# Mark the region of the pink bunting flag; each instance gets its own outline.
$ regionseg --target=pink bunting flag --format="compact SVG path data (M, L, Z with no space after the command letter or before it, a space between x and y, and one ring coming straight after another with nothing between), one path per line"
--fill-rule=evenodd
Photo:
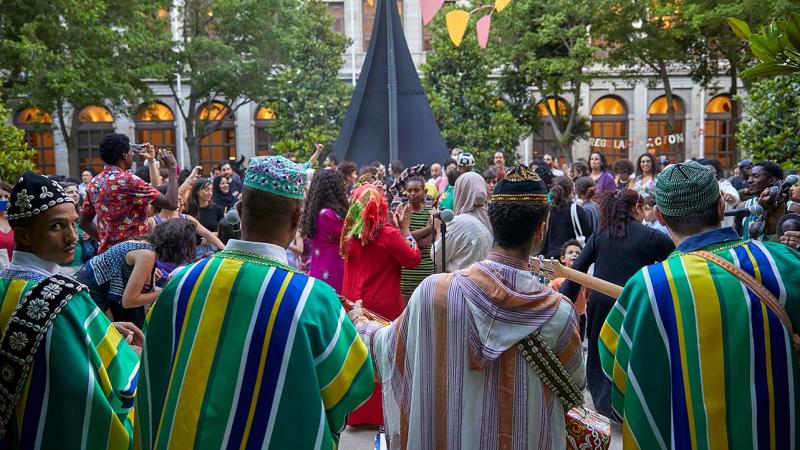
M444 5L444 0L421 0L423 22L425 25L429 24L439 10Z
M489 32L491 24L491 18L492 14L487 14L478 20L476 24L477 38L479 44L482 49L486 49L488 42Z

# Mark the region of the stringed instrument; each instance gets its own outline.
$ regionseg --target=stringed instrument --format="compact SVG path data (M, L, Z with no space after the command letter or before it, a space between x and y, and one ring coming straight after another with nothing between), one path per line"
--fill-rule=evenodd
M619 297L623 289L623 287L565 266L555 259L545 259L541 257L530 259L530 267L532 272L544 274L548 278L564 278L573 281L594 291L599 292L615 299Z
M383 325L387 325L391 322L389 320L374 312L362 306L361 307L364 313L364 316L371 321L377 322ZM346 312L350 312L356 304L349 299L345 297L340 295L339 298L342 305Z

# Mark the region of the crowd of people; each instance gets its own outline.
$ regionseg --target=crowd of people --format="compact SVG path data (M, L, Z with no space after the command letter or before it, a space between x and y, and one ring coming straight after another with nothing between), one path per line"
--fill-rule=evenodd
M330 155L315 169L322 145L304 165L279 156L253 157L245 170L226 160L207 174L202 167L179 171L174 156L149 144L132 147L126 135L110 134L99 145L104 171L81 173L81 180L26 172L19 180L0 181L0 346L0 439L6 448L130 448L200 447L335 448L346 424L380 427L393 448L564 448L568 390L588 388L596 411L624 425L624 447L695 448L698 442L747 442L756 447L797 448L797 363L792 337L800 321L800 229L800 182L773 162L740 161L728 176L717 159L700 159L668 165L650 153L609 163L601 152L565 165L549 154L526 165L510 165L502 150L483 164L471 154L454 148L448 160L430 165L376 162L361 167ZM616 299L566 277L549 280L531 270L530 257L558 259L564 266L625 288ZM552 356L565 375L556 383L529 364L531 347Z

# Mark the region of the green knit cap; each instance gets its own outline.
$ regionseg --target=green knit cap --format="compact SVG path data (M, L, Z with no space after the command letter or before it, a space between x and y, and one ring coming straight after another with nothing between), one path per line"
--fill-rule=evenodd
M655 185L655 193L656 203L660 211L665 215L675 217L684 216L699 213L718 202L720 197L720 189L714 172L695 161L670 165L658 176Z

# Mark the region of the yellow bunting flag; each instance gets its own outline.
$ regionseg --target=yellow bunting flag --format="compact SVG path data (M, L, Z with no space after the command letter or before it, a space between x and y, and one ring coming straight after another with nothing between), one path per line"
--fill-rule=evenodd
M495 10L499 12L506 8L509 3L510 3L510 0L495 0Z
M462 41L464 35L469 21L469 13L462 10L452 10L446 16L446 23L450 39L455 46L459 46Z

